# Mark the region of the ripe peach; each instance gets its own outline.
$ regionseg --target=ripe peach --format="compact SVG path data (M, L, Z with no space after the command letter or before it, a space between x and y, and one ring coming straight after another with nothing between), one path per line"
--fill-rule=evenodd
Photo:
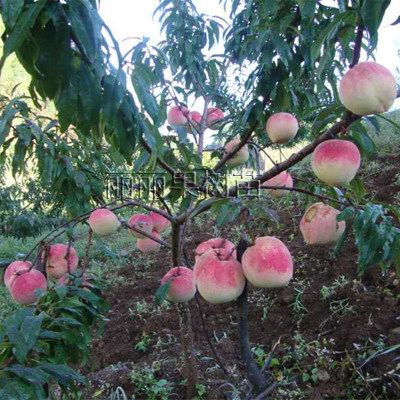
M90 216L88 220L89 225L93 232L99 236L102 237L108 236L112 234L117 231L121 224L117 217L114 213L107 209L98 209L93 211Z
M196 129L200 128L201 124L202 116L199 112L195 111L191 111L193 112L190 112L190 120Z
M175 106L170 109L169 110L167 114L167 120L169 125L174 126L186 126L188 123L189 110L185 107L183 107Z
M65 274L69 272L73 272L77 268L79 259L75 250L71 245L69 250L68 261L67 260L68 245L63 244L59 244L51 245L49 251L46 267L46 271L47 275L56 279L60 278Z
M21 274L22 275L17 275L13 281L11 282L10 291L12 298L19 303L25 305L33 303L37 300L35 293L35 289L46 290L47 288L47 281L44 275L40 271L33 269L28 272L26 271Z
M261 187L266 186L279 186L291 188L293 187L293 180L290 174L286 171L282 171L281 173L270 179L261 184ZM289 192L288 190L280 189L266 189L267 192L271 197L276 198L280 198L286 196Z
M170 222L168 219L161 215L155 212L151 211L149 215L153 222L153 229L158 232L160 233L164 231L170 224Z
M195 253L197 254L195 256L196 260L207 251L213 249L225 249L230 252L232 256L236 259L236 252L235 245L230 241L226 239L222 238L213 238L201 243L197 246Z
M254 245L246 249L242 257L242 263L244 274L247 279L253 286L263 288L272 288L284 286L289 282L293 274L293 264L291 254L285 245L278 239L274 237L267 236L257 238Z
M307 209L300 223L300 229L306 243L311 245L314 244L325 244L336 243L340 238L344 232L346 226L344 221L337 222L336 217L340 212L332 207L331 207L320 202L312 205Z
M297 119L292 114L283 112L279 112L270 116L267 122L266 127L267 133L271 141L278 144L284 144L295 137L299 128Z
M213 304L218 304L228 302L236 299L243 292L245 285L245 280L241 264L235 258L230 255L231 251L224 249L214 249L207 251L197 259L194 268L194 275L196 284L199 292L205 300Z
M159 250L161 245L157 242L149 238L144 238L146 239L138 239L137 241L137 245L139 250L145 253L155 252ZM155 231L151 231L151 235L159 239L160 235Z
M361 156L357 146L353 143L346 140L332 139L321 143L316 147L311 157L311 166L316 176L323 182L333 186L339 186L347 184L354 178L361 163Z
M219 130L221 126L220 120L224 118L224 114L223 111L218 108L212 107L213 108L208 108L207 113L206 119L207 123L207 127L212 130Z
M144 214L138 214L133 216L129 219L128 224L129 225L137 229L143 230L144 231L150 234L153 230L153 219L148 216ZM146 236L145 236L140 233L136 232L131 229L129 229L129 233L133 236L137 238L144 239L146 239Z
M386 112L392 105L396 97L397 90L397 86L395 78L389 70L383 66L374 62L363 62L356 65L345 74L342 79L339 86L339 97L343 105L349 110L355 114L360 115L376 114Z
M226 162L226 165L233 168L244 164L248 161L249 157L249 153L247 144L246 143L235 155L235 156L230 159ZM234 139L227 143L224 149L226 153L230 152L236 148L240 144L241 140L239 139Z
M173 267L161 280L161 284L165 284L169 279L171 283L167 295L167 299L172 302L177 303L186 302L192 299L196 292L196 286L193 275L193 271L185 267Z
M12 281L20 274L28 271L32 264L31 262L27 261L15 261L8 265L8 266L5 271L4 276L4 282L7 288L10 288Z

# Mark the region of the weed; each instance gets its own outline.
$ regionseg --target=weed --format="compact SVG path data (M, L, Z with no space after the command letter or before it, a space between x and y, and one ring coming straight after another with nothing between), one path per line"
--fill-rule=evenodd
M145 332L143 332L142 335L141 339L135 346L135 350L142 352L146 352L148 349L149 345L151 341L151 337Z
M172 394L173 388L172 384L165 379L158 379L157 375L160 370L160 366L159 363L153 363L151 366L147 365L139 367L136 367L132 370L131 377L133 384L134 390L134 394L138 396L146 396L146 399L151 400L168 400Z
M325 300L335 294L338 288L342 288L349 284L352 281L347 277L341 275L335 280L331 286L323 286L320 290L321 295L324 300Z
M295 314L295 317L299 323L303 320L304 316L308 311L308 310L305 306L302 300L302 297L304 293L305 289L304 287L298 287L293 289L296 291L295 299L291 306Z

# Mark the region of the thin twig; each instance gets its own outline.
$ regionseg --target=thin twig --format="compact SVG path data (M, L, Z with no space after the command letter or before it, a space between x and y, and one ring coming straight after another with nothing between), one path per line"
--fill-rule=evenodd
M195 297L196 301L199 311L200 319L202 324L204 335L209 346L212 352L217 363L223 371L225 375L230 376L229 372L224 365L217 352L209 337L204 318L201 303L197 295Z
M129 229L141 234L154 241L169 249L171 249L171 245L163 240L156 237L143 230L137 228L131 225L126 222L122 222L122 225Z
M342 205L347 206L349 205L349 202L336 199L328 196L317 194L311 191L302 188L296 187L290 187L271 185L263 185L259 187L261 188L259 189L273 190L284 190L297 192L309 195L315 197L324 201L328 201L335 202Z

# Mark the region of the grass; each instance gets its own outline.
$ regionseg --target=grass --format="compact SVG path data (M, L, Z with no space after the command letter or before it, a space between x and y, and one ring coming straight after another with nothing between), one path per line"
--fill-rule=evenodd
M376 116L379 123L380 128L380 132L378 134L370 123L366 123L367 130L371 137L374 141L376 145L378 154L381 156L395 152L399 150L400 146L400 110L396 110L391 112L383 114L382 116ZM391 123L384 119L385 118L390 120L394 123ZM393 125L397 124L398 126Z

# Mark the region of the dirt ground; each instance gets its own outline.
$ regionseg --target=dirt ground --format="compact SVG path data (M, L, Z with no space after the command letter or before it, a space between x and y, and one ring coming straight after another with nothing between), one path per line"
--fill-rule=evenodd
M261 366L277 341L273 364L267 370L271 380L278 380L280 384L271 397L275 399L400 399L400 349L368 359L372 354L400 343L400 285L393 273L382 274L381 268L374 268L361 278L356 275L357 252L351 236L346 242L338 259L333 260L329 247L306 246L298 228L303 211L294 204L279 212L282 222L280 228L273 226L259 226L257 236L274 235L285 243L293 256L295 267L294 279L288 287L271 290L257 290L249 288L250 313L249 317L251 345ZM92 387L92 393L102 388L105 394L120 385L130 397L136 392L131 377L131 369L142 370L157 363L154 377L174 383L173 394L168 398L185 399L182 369L180 335L176 308L172 306L157 307L152 300L161 278L170 267L168 251L162 250L154 255L149 255L150 262L144 266L137 260L137 254L131 254L131 263L117 272L125 279L125 285L110 288L106 295L111 307L103 335L93 343L91 370L86 371ZM235 303L216 306L210 305L199 297L201 311L196 301L191 301L190 306L199 374L199 382L205 386L204 399L225 399L228 383L243 391L245 376L237 339L237 319ZM389 201L400 190L398 179L400 156L394 156L384 161L386 166L382 173L371 174L367 179L366 188L375 201ZM212 237L211 224L190 229L188 240L192 261L194 250L199 243ZM213 343L227 373L215 361L206 337ZM151 399L148 394L139 395L134 398ZM227 227L224 232L228 239L231 227ZM201 312L204 319L206 330L202 329Z

